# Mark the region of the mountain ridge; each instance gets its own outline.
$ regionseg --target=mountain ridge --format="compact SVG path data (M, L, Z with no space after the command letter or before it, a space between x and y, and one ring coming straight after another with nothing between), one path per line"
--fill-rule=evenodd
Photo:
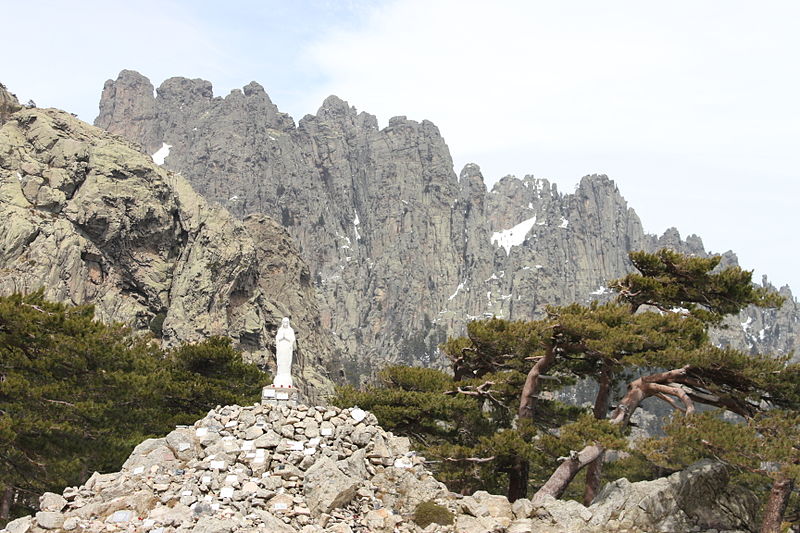
M305 115L297 124L274 105L262 87L254 82L223 97L214 96L210 82L169 77L157 90L139 73L124 70L116 80L106 81L96 124L141 144L150 154L167 144L171 146L163 166L186 175L201 194L241 217L252 211L264 212L281 222L293 237L309 266L322 302L323 325L334 331L344 344L351 376L365 375L387 362L447 366L435 347L449 335L459 335L469 319L494 315L512 319L540 317L545 305L587 301L601 296L603 284L632 270L626 254L636 249L654 250L665 245L685 253L706 254L699 237L682 238L670 229L661 236L648 235L612 180L599 175L583 177L573 193L560 194L554 184L530 176L502 178L488 191L478 165L469 164L456 176L449 150L438 128L429 121L416 122L398 115L380 130L375 116L359 111L337 96L327 97L315 115ZM797 303L785 287L790 300L780 311L747 310L733 327L715 334L719 343L730 343L755 351L785 353L797 346ZM528 220L530 227L520 243L502 248L499 235ZM748 321L761 323L760 335L748 335ZM725 264L735 262L735 255L725 254Z

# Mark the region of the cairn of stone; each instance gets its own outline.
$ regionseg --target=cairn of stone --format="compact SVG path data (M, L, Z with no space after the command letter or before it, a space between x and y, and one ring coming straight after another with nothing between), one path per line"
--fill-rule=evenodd
M83 486L66 488L62 495L47 493L40 500L40 511L7 524L8 533L42 533L47 531L176 533L190 531L202 533L262 532L281 533L444 533L528 533L680 531L746 531L752 528L758 505L753 496L729 486L726 468L718 463L702 462L683 472L650 482L630 483L623 479L607 485L590 508L575 502L550 499L535 507L527 498L511 503L504 497L480 491L468 497L451 493L426 468L425 460L411 451L408 438L395 436L378 426L375 416L358 408L312 407L282 403L218 407L190 427L179 427L163 438L147 440L138 445L118 473L94 473ZM432 523L423 528L414 523L414 514L420 504L431 501L453 513L453 525Z
M448 497L447 489L426 470L423 459L410 452L409 440L381 430L374 415L357 408L310 407L282 402L278 405L231 406L217 408L191 427L179 427L164 438L147 440L137 446L119 473L95 474L82 486L67 488L62 495L48 494L43 498L40 513L10 523L7 530L15 533L61 529L69 531L148 531L159 533L178 531L213 531L330 532L416 530L408 518L422 501Z

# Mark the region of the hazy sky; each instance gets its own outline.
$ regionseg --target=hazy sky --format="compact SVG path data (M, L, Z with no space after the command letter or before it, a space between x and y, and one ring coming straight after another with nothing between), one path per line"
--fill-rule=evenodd
M684 235L697 233L711 252L736 251L743 267L767 274L775 285L789 284L800 291L800 253L796 236L800 215L796 208L800 189L800 40L800 3L793 1L547 1L394 0L378 1L271 0L232 2L170 1L5 1L3 7L5 23L0 39L4 52L0 79L24 101L67 109L92 122L104 81L125 68L138 70L156 85L173 75L210 79L218 96L254 80L262 84L278 107L297 119L316 110L326 96L334 93L359 109L377 115L382 126L395 114L436 122L452 151L457 174L466 162L479 163L489 186L506 174L531 174L557 182L561 191L570 192L583 174L604 173L614 180L649 232L658 233L673 225Z

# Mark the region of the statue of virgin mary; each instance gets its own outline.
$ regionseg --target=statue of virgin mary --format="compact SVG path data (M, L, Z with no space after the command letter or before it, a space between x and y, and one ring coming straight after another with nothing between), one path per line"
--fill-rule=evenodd
M291 328L289 318L284 317L276 335L276 353L277 371L273 381L273 387L293 387L291 372L294 345L296 341L294 330Z

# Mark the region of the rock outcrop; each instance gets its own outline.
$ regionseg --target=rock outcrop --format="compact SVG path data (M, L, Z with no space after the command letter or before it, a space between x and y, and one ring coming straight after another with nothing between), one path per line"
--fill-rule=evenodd
M41 499L39 513L10 522L6 530L12 533L38 533L54 529L72 531L231 532L266 531L282 533L420 532L505 533L630 532L751 531L758 506L752 493L729 485L725 466L705 461L667 478L633 484L622 479L607 485L588 509L574 501L547 500L537 505L523 499L510 504L506 498L480 491L468 497L451 493L427 470L425 460L410 451L408 438L397 437L377 426L375 416L360 409L275 405L218 407L191 427L179 427L164 438L147 440L138 445L118 473L93 474L83 486L66 488L62 495L47 493ZM422 528L414 522L414 513L423 502L432 502L449 510L455 522L451 525L434 523Z
M0 82L0 125L4 124L13 113L21 109L22 106L19 103L15 95L9 92L4 85Z
M316 399L333 388L325 370L338 368L339 347L335 338L320 326L321 318L310 274L285 230L267 217L255 214L240 222L221 207L210 204L193 191L187 180L158 166L128 141L82 122L58 110L24 109L16 111L0 129L0 246L0 294L44 288L46 298L77 304L93 303L99 320L124 322L137 329L152 329L166 346L199 340L212 335L229 335L250 360L263 364L273 361L274 334L283 316L291 316L297 330L301 380L307 394Z
M461 334L468 319L495 315L511 319L539 317L544 305L586 301L604 297L604 284L632 270L626 254L631 250L671 247L687 253L705 254L701 240L693 235L684 240L672 229L660 237L645 234L637 214L629 208L613 182L604 176L585 176L572 194L562 194L545 179L505 177L488 192L478 166L468 164L457 178L446 143L433 123L395 117L381 130L374 116L358 111L334 95L326 99L316 114L303 117L297 125L273 103L260 85L253 83L222 98L214 96L209 81L171 77L157 89L140 73L125 71L105 84L96 125L135 141L167 168L183 173L200 193L242 218L252 212L264 212L282 223L297 242L323 300L321 322L345 343L350 377L356 377L390 362L447 365L435 347L449 335ZM719 335L719 342L763 352L789 353L798 343L798 307L787 287L783 289L790 301L781 312L748 311L732 323L736 327Z

